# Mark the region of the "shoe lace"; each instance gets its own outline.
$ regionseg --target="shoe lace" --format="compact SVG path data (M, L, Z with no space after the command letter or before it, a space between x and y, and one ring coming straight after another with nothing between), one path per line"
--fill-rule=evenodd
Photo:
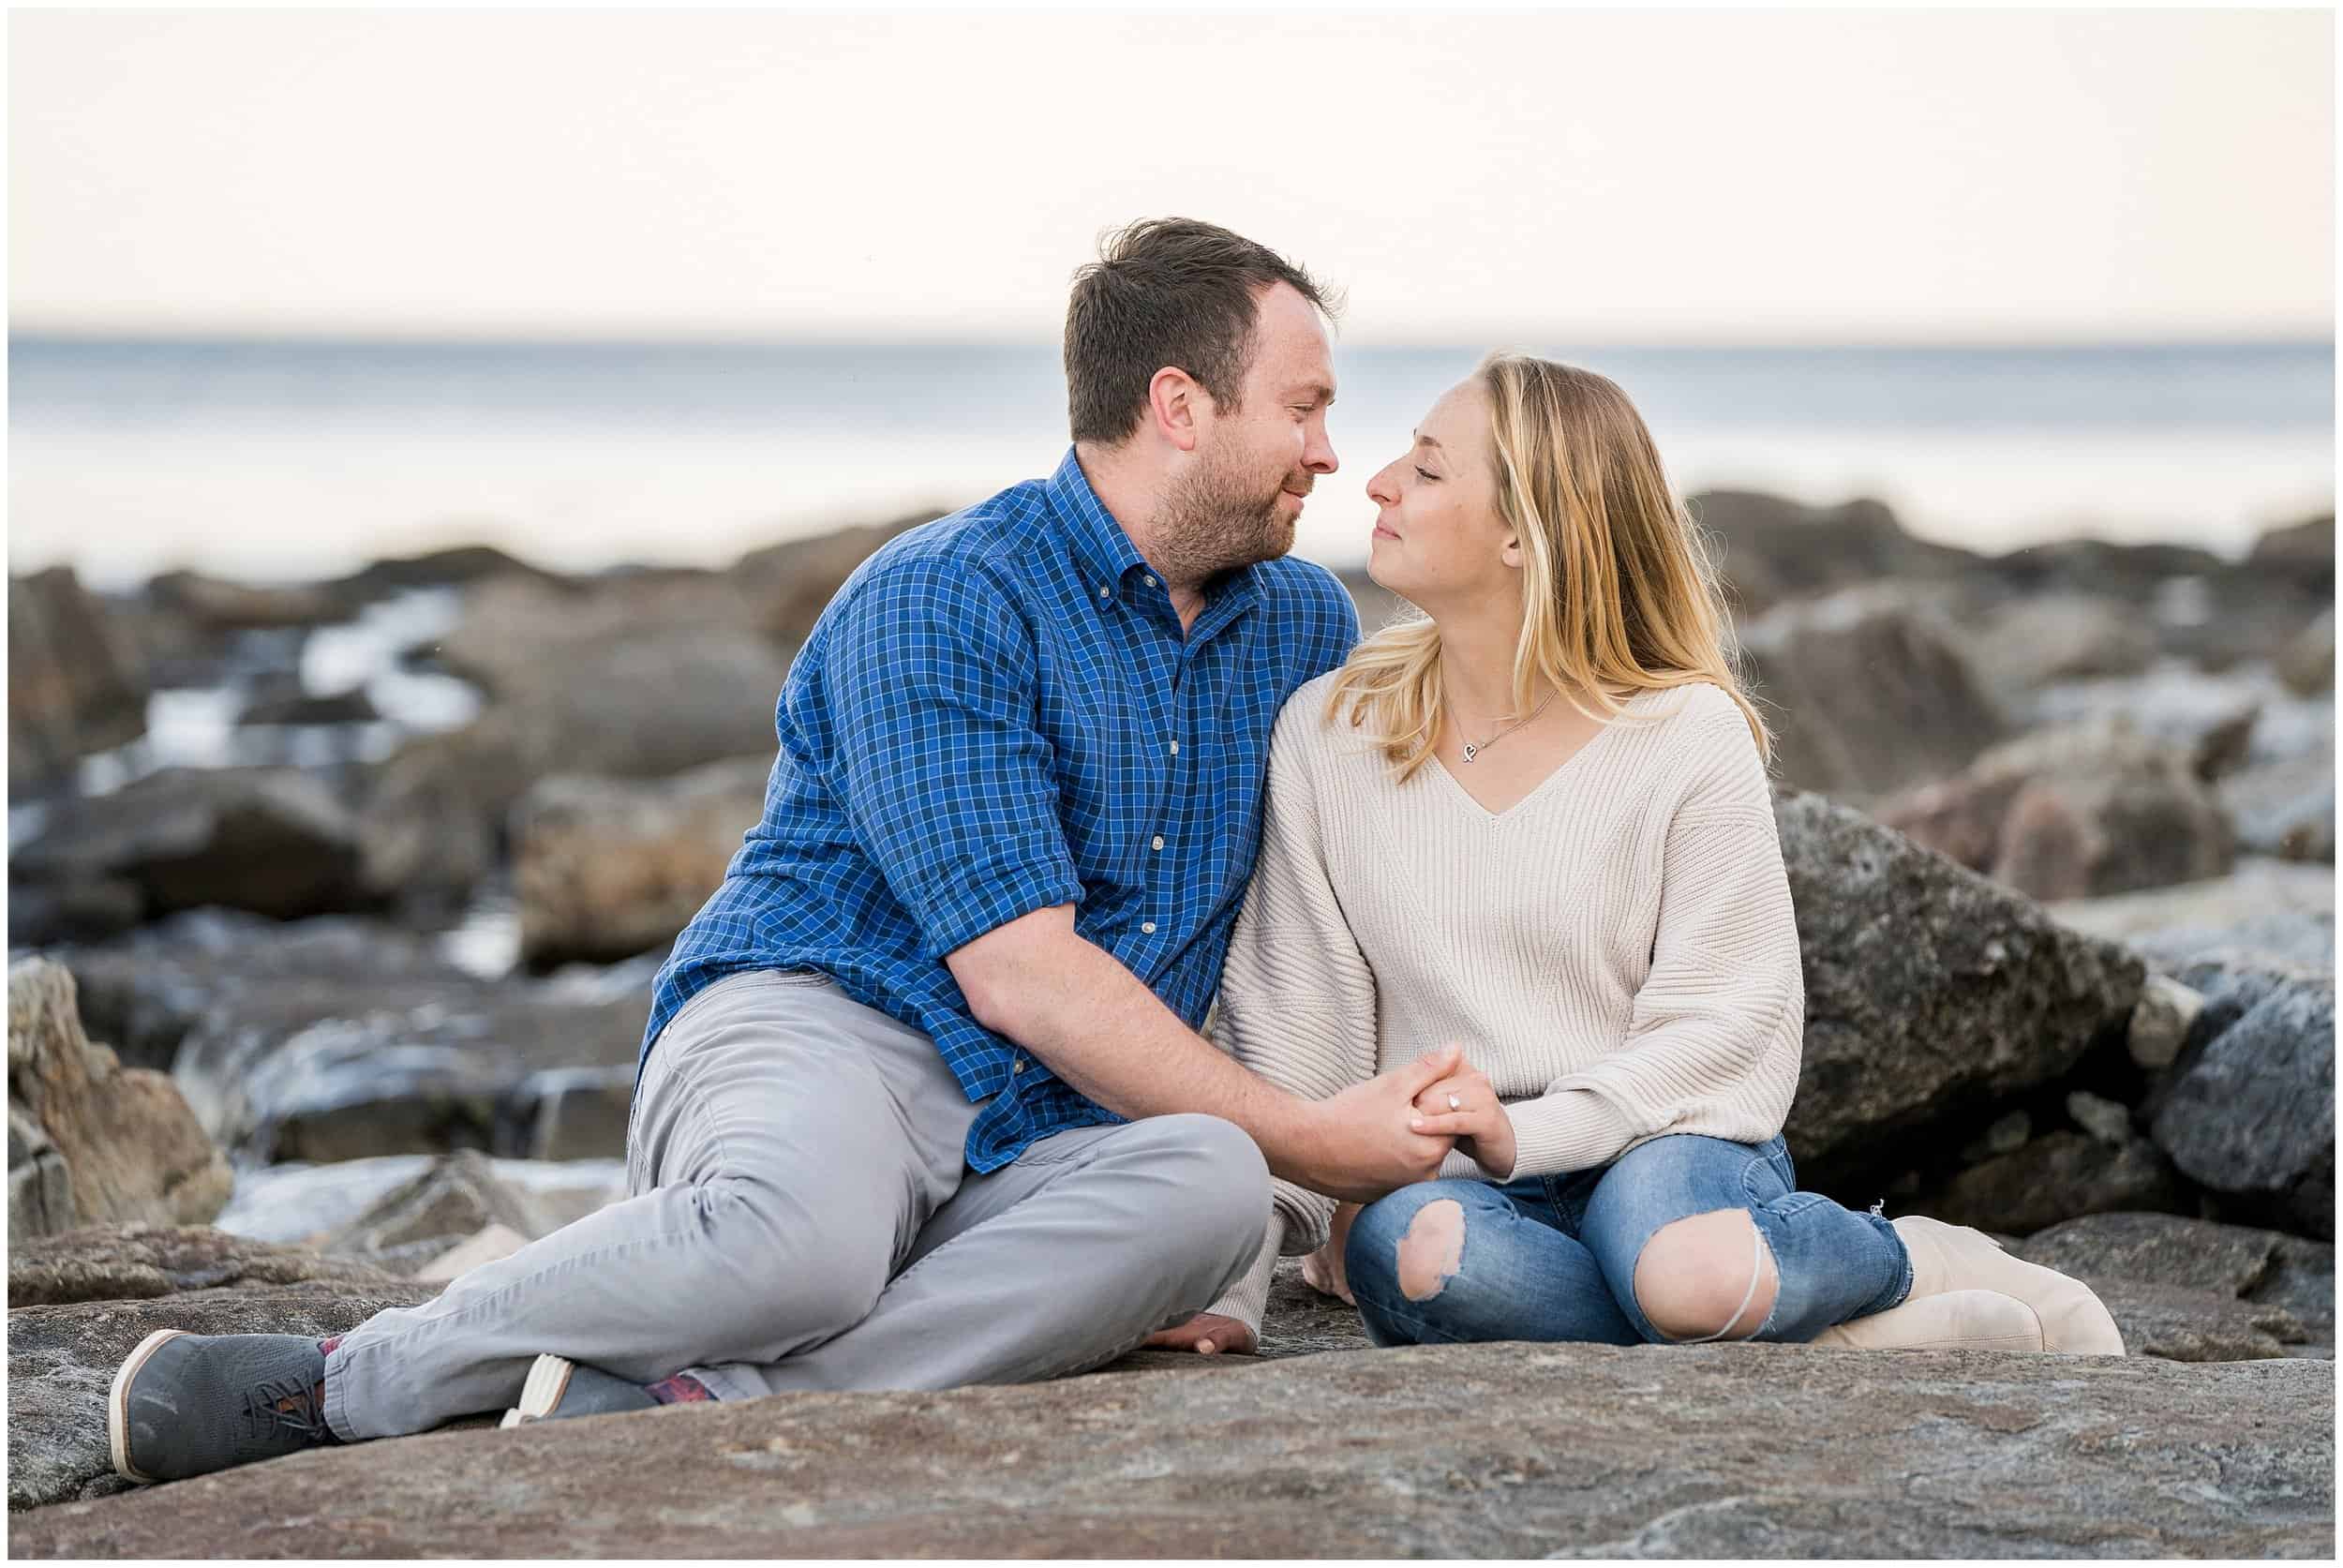
M333 1435L323 1417L320 1390L317 1384L296 1378L266 1381L246 1392L246 1417L256 1425L274 1424L295 1431L314 1441L333 1441Z

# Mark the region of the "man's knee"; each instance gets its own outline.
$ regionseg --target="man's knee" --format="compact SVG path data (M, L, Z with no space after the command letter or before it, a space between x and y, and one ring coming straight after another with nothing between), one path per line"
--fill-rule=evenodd
M688 1312L736 1316L750 1328L779 1326L799 1333L834 1334L861 1322L872 1311L887 1284L891 1262L892 1234L868 1226L807 1224L790 1212L796 1205L770 1184L725 1176L698 1186L694 1194L702 1236L719 1278L683 1308Z
M1670 1339L1746 1338L1766 1322L1779 1287L1774 1263L1754 1221L1745 1209L1730 1209L1686 1217L1661 1227L1647 1242L1634 1263L1633 1286L1636 1303L1653 1328Z
M1172 1188L1160 1221L1208 1251L1229 1251L1248 1264L1263 1242L1271 1208L1271 1181L1266 1160L1249 1135L1228 1120L1201 1113L1152 1117L1134 1125L1147 1135L1141 1156L1167 1174Z

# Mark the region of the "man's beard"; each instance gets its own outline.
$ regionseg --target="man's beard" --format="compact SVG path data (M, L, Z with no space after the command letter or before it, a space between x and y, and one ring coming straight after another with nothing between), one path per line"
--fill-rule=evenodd
M1155 522L1154 536L1163 570L1178 581L1200 582L1217 574L1285 556L1294 545L1296 518L1281 515L1279 500L1291 476L1280 475L1263 496L1258 480L1239 473L1222 457L1207 456L1167 489Z

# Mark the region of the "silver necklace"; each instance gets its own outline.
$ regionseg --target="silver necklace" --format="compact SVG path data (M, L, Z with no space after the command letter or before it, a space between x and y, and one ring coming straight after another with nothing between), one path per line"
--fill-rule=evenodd
M1485 739L1476 743L1468 740L1462 746L1462 761L1467 764L1471 763L1479 754L1514 730L1536 718L1550 704L1557 693L1550 692L1547 697L1527 715L1515 721Z

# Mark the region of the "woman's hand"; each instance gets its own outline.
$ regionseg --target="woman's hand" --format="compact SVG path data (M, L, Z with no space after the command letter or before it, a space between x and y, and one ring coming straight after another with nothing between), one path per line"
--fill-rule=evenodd
M1413 1101L1417 1113L1410 1123L1410 1130L1425 1135L1448 1135L1493 1178L1502 1181L1511 1177L1517 1153L1514 1126L1485 1075L1460 1061L1456 1070L1424 1089Z
M1158 1331L1142 1342L1144 1348L1193 1350L1202 1354L1227 1353L1250 1354L1258 1348L1253 1330L1241 1321L1204 1311L1175 1327Z

